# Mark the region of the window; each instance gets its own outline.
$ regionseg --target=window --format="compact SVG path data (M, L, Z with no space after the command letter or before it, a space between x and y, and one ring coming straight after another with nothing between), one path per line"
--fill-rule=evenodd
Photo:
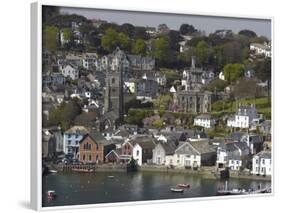
M89 161L91 161L91 155L89 155Z
M139 150L137 150L136 155L139 156Z
M83 160L85 160L85 155L83 155Z
M99 145L97 143L96 148L97 152L99 149Z
M239 164L239 161L237 159L236 164L240 165Z
M96 155L96 161L98 161L98 155Z
M115 82L115 78L112 78L112 84L116 83Z
M265 164L265 159L262 159L262 164Z
M88 144L88 149L91 150L91 144Z
M71 144L71 140L68 140L68 145L70 145Z

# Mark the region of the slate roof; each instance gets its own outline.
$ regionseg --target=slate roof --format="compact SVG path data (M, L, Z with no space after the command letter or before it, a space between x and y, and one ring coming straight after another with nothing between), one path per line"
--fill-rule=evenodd
M192 155L196 155L200 154L196 149L187 142L182 142L184 143L179 144L178 148L175 151L176 154L183 154Z
M207 143L209 142L201 141L197 141L195 142L188 142L195 150L196 148L196 152L197 150L200 154L211 153L215 152L215 150Z
M260 158L271 159L271 151L262 151L258 153L254 156L258 156Z
M65 133L70 134L85 134L89 133L88 129L83 126L74 126L72 127L65 132Z

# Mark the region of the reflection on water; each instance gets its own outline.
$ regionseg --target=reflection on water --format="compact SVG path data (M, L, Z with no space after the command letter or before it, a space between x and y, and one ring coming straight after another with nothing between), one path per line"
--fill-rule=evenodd
M74 173L64 174L53 174L43 177L43 206L50 206L73 205L120 202L163 199L183 198L196 197L215 196L218 188L224 187L224 182L220 180L205 179L200 176L187 174L164 173L152 172L124 173L113 173L103 172L105 173L85 174ZM232 179L228 181L228 188L243 188L247 189L251 188L256 189L261 185L263 187L269 187L271 183L268 181L261 181L242 179ZM184 193L171 193L170 188L175 186L179 183L187 183L191 185L191 189L186 189ZM57 198L51 201L47 201L46 192L49 190L55 190L57 194ZM113 175L115 178L108 178L109 175Z

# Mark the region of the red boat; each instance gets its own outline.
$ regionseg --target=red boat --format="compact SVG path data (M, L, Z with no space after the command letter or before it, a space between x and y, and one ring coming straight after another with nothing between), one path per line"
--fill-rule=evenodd
M54 200L56 197L56 192L54 190L51 190L47 191L47 196L48 200Z
M190 184L178 184L177 187L182 188L190 188Z

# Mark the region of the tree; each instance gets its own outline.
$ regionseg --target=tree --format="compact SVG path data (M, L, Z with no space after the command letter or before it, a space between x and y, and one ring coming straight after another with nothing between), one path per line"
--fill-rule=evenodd
M134 43L132 48L132 52L135 54L138 54L145 55L146 51L146 45L143 39L137 39Z
M226 64L224 67L224 74L225 78L229 83L232 82L236 81L237 79L243 75L244 69L244 65L242 64Z
M125 23L118 27L118 31L123 33L130 37L131 38L133 38L135 34L135 29L134 25L127 23Z
M171 54L169 41L167 37L164 36L157 39L154 39L152 45L153 50L152 51L153 56L160 61L160 64L168 64L166 63L170 61Z
M127 50L130 46L130 40L128 36L123 33L119 33L115 30L111 28L110 28L106 30L105 35L102 36L101 42L101 46L106 50L110 52L112 52L118 46L123 49Z
M223 62L224 64L233 63L242 63L243 61L243 49L240 43L236 41L232 41L234 42L229 42L224 45L223 46L222 52Z
M164 122L162 121L164 120L158 119L157 119L153 121L152 124L153 126L159 129L165 126Z
M47 6L43 5L42 8L42 19L43 23L44 23L50 19L51 18L59 14L59 7L55 6Z
M168 109L169 104L172 99L171 95L169 94L165 94L167 95L160 95L157 99L153 100L153 104L155 109L160 110L164 110Z
M45 26L43 30L43 36L42 34L43 40L43 48L45 48L50 51L56 51L58 47L58 39L59 29L57 27L51 26Z
M47 124L46 126L60 125L64 130L68 129L74 122L75 117L81 113L81 107L78 99L72 99L68 102L63 102L61 105L50 112L49 120L47 122L46 120Z
M210 53L208 45L205 41L201 41L196 45L195 52L196 58L198 63L202 65L206 65L208 62L209 57Z
M251 38L257 37L257 34L253 31L245 29L245 30L238 31L240 32L237 34L246 36L248 37Z
M144 40L148 40L149 39L149 35L147 34L146 29L145 27L135 27L135 33L134 37L135 39L139 38Z
M115 29L110 28L106 30L105 35L102 36L101 42L101 46L108 51L111 52L117 47L118 43L118 35L117 31L113 30Z
M129 37L125 34L121 32L122 33L118 33L117 42L117 43L120 47L121 49L125 50L129 50L130 48L131 42Z
M182 35L193 34L191 33L197 32L197 28L196 30L193 25L185 24L183 24L181 25L179 30Z
M219 92L224 91L224 89L228 84L227 82L222 80L218 78L216 78L210 82L206 87L205 89L209 91L215 92Z
M64 40L69 41L72 39L72 32L70 28L63 28L61 31L62 35L63 33Z

